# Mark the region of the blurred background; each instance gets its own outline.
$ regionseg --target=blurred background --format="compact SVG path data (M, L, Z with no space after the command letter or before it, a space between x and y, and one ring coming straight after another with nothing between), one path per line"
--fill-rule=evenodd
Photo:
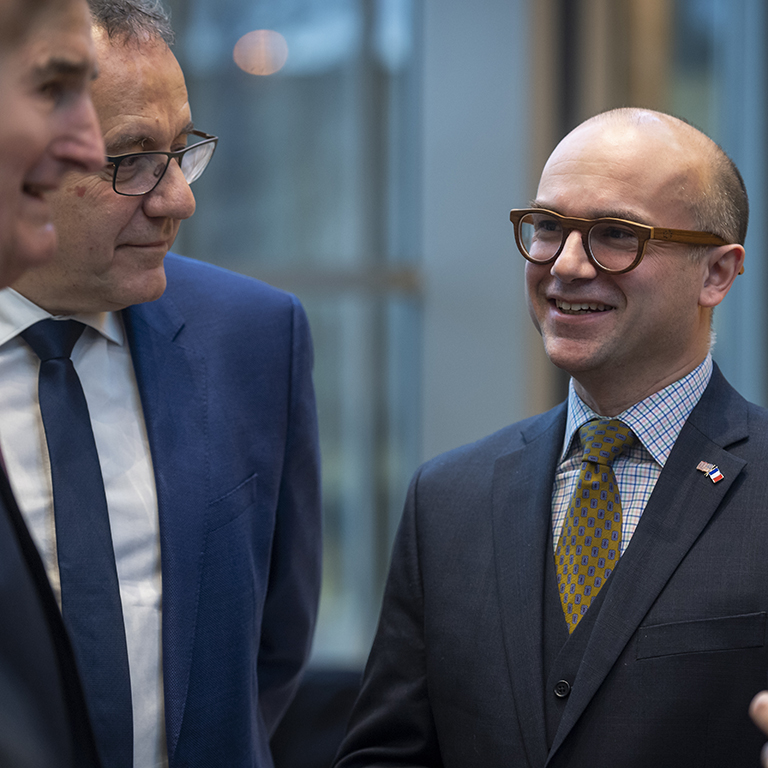
M765 288L766 156L768 4L761 0L403 0L169 0L177 37L175 51L185 71L196 126L221 138L215 159L195 189L198 213L183 225L174 250L256 277L297 294L309 313L316 350L315 375L322 442L325 528L325 577L312 666L361 670L374 630L390 549L411 474L422 460L553 405L565 395L566 379L546 361L528 317L523 294L523 260L516 250L508 210L528 205L547 154L568 130L595 112L621 105L648 106L682 116L720 142L745 175L752 208L745 272L716 316L716 358L733 384L752 401L768 402Z

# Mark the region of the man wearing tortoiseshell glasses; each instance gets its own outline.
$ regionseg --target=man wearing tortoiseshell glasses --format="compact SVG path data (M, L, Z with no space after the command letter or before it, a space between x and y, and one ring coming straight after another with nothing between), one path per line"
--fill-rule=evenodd
M527 303L550 360L572 376L568 400L556 408L426 463L414 477L395 548L379 628L337 768L370 766L580 768L747 768L758 764L762 738L747 716L748 701L764 685L768 659L768 412L745 401L725 380L710 356L712 313L742 271L748 211L746 190L738 170L717 144L689 125L665 114L624 108L596 116L573 130L554 150L543 171L535 201L510 213L517 247L526 261Z

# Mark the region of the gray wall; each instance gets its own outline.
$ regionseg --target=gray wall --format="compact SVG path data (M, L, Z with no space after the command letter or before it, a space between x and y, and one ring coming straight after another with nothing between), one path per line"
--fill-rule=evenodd
M424 3L423 156L423 262L425 305L422 367L422 454L425 458L485 435L525 415L526 352L529 324L523 290L523 261L516 250L508 210L525 205L532 191L527 188L528 111L527 107L528 57L527 52L528 4L519 0L482 0L478 3L431 1Z

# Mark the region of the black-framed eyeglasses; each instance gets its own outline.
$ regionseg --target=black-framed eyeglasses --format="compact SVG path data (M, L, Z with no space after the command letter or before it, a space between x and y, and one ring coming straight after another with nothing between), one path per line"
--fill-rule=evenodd
M576 229L581 233L583 247L589 259L598 270L613 274L625 273L637 267L643 258L648 241L653 240L700 245L725 245L729 243L717 235L705 232L653 227L630 221L616 218L587 219L563 216L547 209L512 209L510 213L510 219L514 225L516 243L522 255L532 263L544 265L553 262L560 255L569 233Z
M107 156L107 162L113 166L112 185L116 193L127 196L141 196L154 190L163 178L172 159L176 159L188 184L190 184L200 177L208 165L214 153L218 141L218 137L194 129L189 134L204 139L177 151L157 151L137 152L114 156Z

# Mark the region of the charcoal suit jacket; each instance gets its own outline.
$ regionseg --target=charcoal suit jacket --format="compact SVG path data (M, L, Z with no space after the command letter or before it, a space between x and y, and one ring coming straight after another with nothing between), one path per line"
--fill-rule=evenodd
M315 402L311 374L313 352L305 313L294 297L261 282L169 253L166 259L167 289L158 301L129 307L123 314L146 424L158 497L162 572L162 648L167 743L170 768L270 768L268 740L291 699L308 656L317 608L320 579L320 525L319 458Z
M426 463L413 478L394 550L377 634L337 768L368 766L423 766L453 768L755 768L763 739L746 715L751 696L766 686L768 593L768 412L742 399L715 368L710 384L681 431L631 541L608 582L571 638L552 618L558 601L553 574L551 500L554 475L565 432L565 404ZM716 483L696 467L702 460L719 466L724 479ZM564 654L559 645L579 637L578 654Z
M36 548L22 518L4 471L0 468L0 765L10 768L98 768L99 762L73 654L60 612Z

